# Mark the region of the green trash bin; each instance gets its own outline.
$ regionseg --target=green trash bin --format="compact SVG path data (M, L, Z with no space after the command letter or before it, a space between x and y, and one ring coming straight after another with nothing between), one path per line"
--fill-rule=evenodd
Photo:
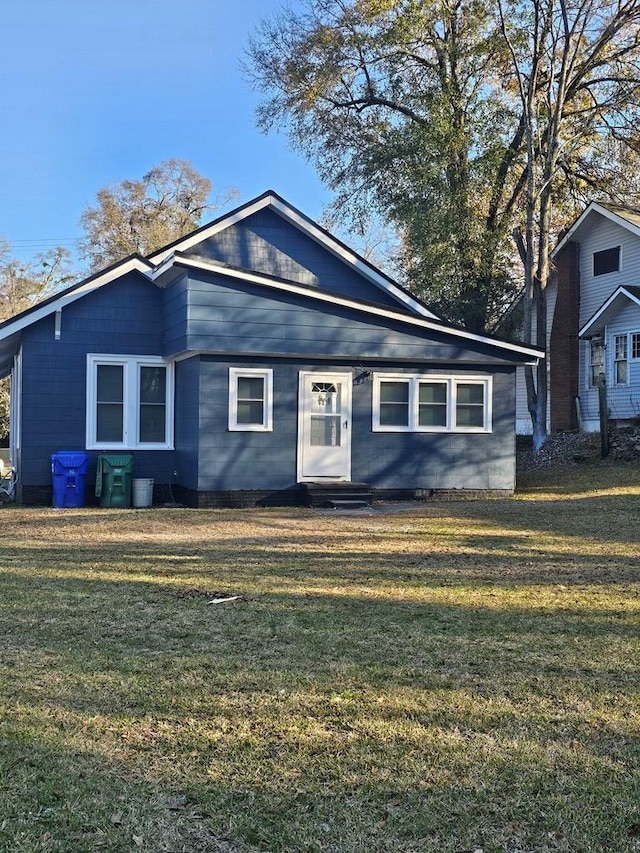
M96 482L95 495L100 498L100 506L105 507L131 507L131 483L133 471L133 454L100 454L97 459Z

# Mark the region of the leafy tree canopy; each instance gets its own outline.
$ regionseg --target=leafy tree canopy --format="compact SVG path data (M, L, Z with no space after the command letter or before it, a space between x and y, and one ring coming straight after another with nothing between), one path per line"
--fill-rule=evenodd
M508 8L478 0L308 0L298 14L289 10L261 24L248 48L247 72L262 95L257 121L264 130L286 128L293 145L311 159L325 183L336 192L335 208L358 225L374 213L394 223L402 243L397 261L412 288L448 317L478 331L491 327L522 284L522 273L514 262L513 232L526 229L527 157L527 122L513 65L514 49L524 56L536 11L541 15L542 0L511 3ZM634 15L626 13L623 27L608 26L625 6L637 7L637 0L620 4L571 1L588 7L584 29L575 35L585 43L585 56L573 69L576 83L567 94L563 121L571 120L571 134L580 133L581 144L565 148L554 173L555 213L558 220L571 218L584 198L598 192L622 196L629 192L628 169L621 169L620 151L626 159L633 147L631 124L621 127L622 98L603 100L604 89L613 87L633 105L637 92L627 61L616 64L621 44L627 60ZM536 76L533 88L542 102L555 82L551 49L547 72ZM544 118L537 127L537 157L543 156L547 138ZM563 12L561 0L544 0L558 21ZM615 71L617 83L607 79ZM506 38L505 19L511 32Z
M205 211L213 211L237 195L237 190L229 189L210 201L212 185L209 179L200 175L190 163L173 157L156 165L139 180L128 179L102 188L98 191L95 205L88 206L79 221L84 234L79 244L80 255L89 262L92 271L99 270L133 253L146 255L197 228Z

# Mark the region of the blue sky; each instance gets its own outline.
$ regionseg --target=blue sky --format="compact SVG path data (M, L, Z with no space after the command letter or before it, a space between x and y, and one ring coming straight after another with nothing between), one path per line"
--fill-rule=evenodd
M330 198L302 156L289 150L284 135L263 135L254 127L255 98L239 67L250 32L261 19L280 10L280 0L22 0L4 3L0 17L3 47L0 56L2 127L0 135L0 235L12 243L15 253L24 257L58 244L71 248L79 233L78 220L86 205L94 201L97 190L108 182L141 177L150 167L171 156L187 159L218 188L236 186L243 202L270 188L316 219Z

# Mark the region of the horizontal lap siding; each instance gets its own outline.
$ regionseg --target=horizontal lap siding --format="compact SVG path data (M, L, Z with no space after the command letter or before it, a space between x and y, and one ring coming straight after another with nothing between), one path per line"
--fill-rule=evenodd
M504 353L497 354L490 346L477 344L462 339L452 344L450 336L438 331L429 331L383 317L364 320L358 311L329 303L318 303L318 308L310 307L308 299L291 294L280 293L271 295L262 287L227 280L222 276L211 275L191 279L189 293L187 346L190 351L233 352L240 350L249 355L269 354L326 356L331 357L395 359L431 358L442 361L496 361L504 359Z
M580 307L580 326L582 327L614 292L619 286L640 284L640 238L622 227L600 216L594 216L592 227L582 237L580 249L581 300ZM631 385L617 387L613 386L613 334L640 330L640 309L631 307L622 311L606 329L606 343L605 366L608 385L608 401L611 417L627 419L639 413L640 378L637 363L629 362ZM599 423L598 390L590 387L590 344L584 341L580 345L579 388L581 416L593 427ZM621 245L620 271L593 277L593 253L612 248Z
M514 421L514 368L506 368L493 373L493 433L452 434L373 432L371 428L372 384L368 382L354 387L354 433L358 432L358 440L354 439L353 454L353 478L374 484L378 489L513 489L515 484ZM405 372L414 373L429 372L413 368L405 368ZM448 371L453 375L465 375L461 370ZM479 368L473 375L487 375Z
M494 373L493 432L488 434L373 433L372 428L372 381L366 381L353 385L352 446L352 480L366 482L379 489L513 489L515 480L513 416L514 394L514 368L503 368ZM274 380L273 432L228 432L228 367L253 367L260 362L249 360L227 361L201 357L200 467L198 485L199 491L278 490L293 488L297 481L298 404L298 379L300 371L363 373L360 367L335 361L328 364L279 360L273 362ZM413 365L392 368L409 373L424 372ZM480 369L469 368L472 375L487 374ZM465 372L455 368L451 373L464 376ZM432 368L431 373L441 372L443 368ZM384 372L384 367L374 367L375 371Z
M297 434L297 398L298 366L279 362L274 365L274 391L273 432L233 432L228 430L228 387L229 367L255 367L257 363L249 361L219 362L203 356L201 371L200 448L200 464L199 487L201 491L218 490L267 489L278 490L290 488L296 484Z
M628 230L602 217L598 216L588 234L582 239L580 249L580 274L581 286L580 309L580 328L584 325L619 286L639 284L640 262L640 237L631 234ZM593 253L609 249L621 245L621 267L619 271L593 277Z
M161 343L161 293L155 286L133 274L63 308L60 341L54 339L54 316L49 316L22 332L23 373L21 461L19 475L23 486L45 486L51 483L50 455L60 450L81 450L85 449L86 399L86 353L159 355ZM135 452L136 472L139 476L165 478L172 464L172 452L147 452ZM96 452L91 452L92 463L87 481L93 488Z
M304 234L273 211L265 210L257 213L238 224L231 226L191 249L186 254L222 262L238 267L305 284L319 287L342 295L397 307L399 303L386 292L365 278L314 240Z

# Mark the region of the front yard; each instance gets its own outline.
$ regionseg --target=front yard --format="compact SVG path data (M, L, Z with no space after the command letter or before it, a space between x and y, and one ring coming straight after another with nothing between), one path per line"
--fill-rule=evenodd
M514 500L425 503L407 511L344 514L303 510L64 510L0 508L0 851L172 851L390 853L530 853L640 850L640 700L637 669L640 598L640 465L622 464L569 469L557 487L548 472L531 472Z

